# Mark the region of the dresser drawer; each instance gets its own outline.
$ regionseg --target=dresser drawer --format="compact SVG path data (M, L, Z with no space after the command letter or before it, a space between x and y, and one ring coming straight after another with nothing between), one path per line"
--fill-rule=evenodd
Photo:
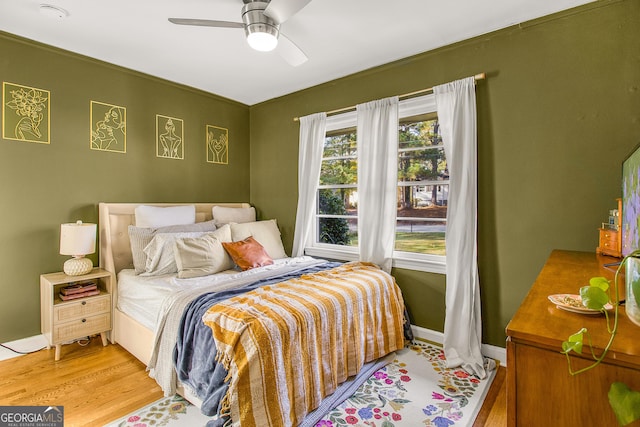
M71 320L86 316L109 312L111 307L111 295L105 295L92 297L71 302L67 302L60 304L54 305L54 323L62 322Z
M107 311L107 313L79 318L71 321L55 324L53 328L53 337L52 339L54 343L60 343L73 340L81 337L95 334L107 331L111 329L111 313Z

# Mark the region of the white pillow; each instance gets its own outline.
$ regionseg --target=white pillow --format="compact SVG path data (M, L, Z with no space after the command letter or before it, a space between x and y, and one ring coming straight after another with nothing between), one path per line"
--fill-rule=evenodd
M256 222L256 213L254 207L242 208L235 208L219 206L214 206L212 209L212 213L213 219L216 225L219 226L230 223L239 223Z
M144 227L155 228L173 225L194 224L196 221L196 216L195 205L161 207L153 206L141 205L135 208L135 225L139 227Z
M175 240L175 245L174 252L179 278L186 278L199 277L213 274L234 268L234 264L233 260L223 246L223 240L212 233L207 233L202 236L193 238L187 237L179 238ZM231 243L230 232L229 237L225 242Z
M139 274L145 271L147 258L144 250L157 233L197 232L208 232L216 230L213 220L192 224L178 225L156 228L137 227L132 225L128 226L128 232L130 240L133 262L136 274Z
M153 238L149 244L145 247L144 252L147 256L145 270L140 276L151 276L174 273L177 273L177 267L174 254L174 243L177 238L190 237L199 237L203 235L203 232L187 232L183 233L157 233Z
M239 224L231 223L231 235L233 242L241 241L251 236L262 245L269 256L273 259L287 258L287 254L285 253L281 238L281 234L278 228L276 219L260 221Z
M210 233L200 232L168 233L157 233L143 251L147 256L145 271L140 275L147 276L152 276L166 274L177 273L178 269L175 257L175 241L180 238L191 238L200 237L206 234L209 234L223 241L231 241L231 236L230 227L226 225Z

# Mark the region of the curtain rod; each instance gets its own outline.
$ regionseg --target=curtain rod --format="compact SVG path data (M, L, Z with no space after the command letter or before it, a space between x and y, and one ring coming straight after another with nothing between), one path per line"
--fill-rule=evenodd
M407 98L412 97L418 95L425 94L433 91L433 87L423 89L416 91L399 95L399 98ZM333 110L326 112L327 116L352 110L356 110L356 105L353 106L345 107L338 109ZM484 80L486 77L485 72L474 75L474 78L476 81L480 80ZM295 121L299 121L299 117L294 117L293 120Z

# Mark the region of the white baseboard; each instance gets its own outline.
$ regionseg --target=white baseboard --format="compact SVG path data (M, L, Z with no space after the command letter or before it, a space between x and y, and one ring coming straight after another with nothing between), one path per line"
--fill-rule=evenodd
M47 346L46 338L42 335L38 335L9 342L3 344L15 350L25 353L35 351ZM444 333L431 330L414 325L411 325L413 333L415 337L441 344L444 342ZM506 349L488 344L481 344L482 355L495 359L499 361L502 366L506 366ZM0 360L4 360L21 355L0 346Z
M47 346L48 344L44 335L37 335L30 337L8 342L2 344L21 353L27 353L37 351ZM4 360L23 355L3 347L0 347L0 360Z
M506 348L504 348L487 344L481 344L481 351L484 356L500 361L500 366L507 367L506 354Z
M444 342L444 334L441 332L431 330L414 325L411 325L413 333L415 337L441 344ZM506 366L506 350L507 349L487 344L481 344L481 351L484 357L485 356L499 361L501 366Z
M417 326L415 325L411 325L412 330L415 337L418 338L436 343L442 345L444 338L444 334L441 332L435 331Z

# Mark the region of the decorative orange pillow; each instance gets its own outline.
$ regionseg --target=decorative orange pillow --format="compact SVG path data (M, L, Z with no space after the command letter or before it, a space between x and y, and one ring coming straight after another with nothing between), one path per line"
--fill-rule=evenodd
M263 246L251 236L241 241L233 242L222 242L223 246L235 263L239 267L243 270L248 270L254 268L273 264L273 260L266 252Z

